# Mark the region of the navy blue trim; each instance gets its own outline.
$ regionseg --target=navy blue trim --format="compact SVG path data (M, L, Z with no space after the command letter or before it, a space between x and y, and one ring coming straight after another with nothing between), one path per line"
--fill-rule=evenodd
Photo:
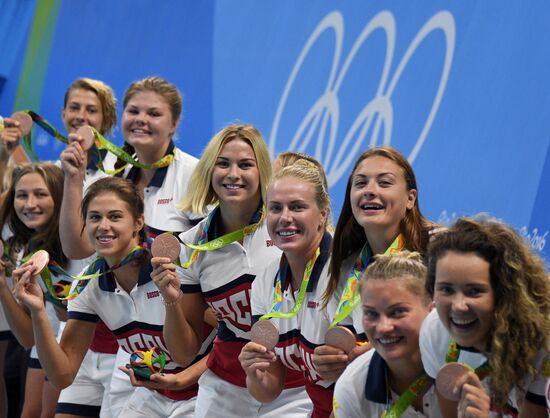
M162 334L163 329L163 325L155 325L141 322L137 321L133 321L115 330L111 330L115 336L126 333L132 330L134 334L142 331L146 331L161 332Z
M58 403L56 407L56 414L67 414L88 417L99 417L101 405L97 406L91 405L83 405L72 403Z
M230 342L236 342L234 341L243 342L249 342L249 340L248 339L238 338L235 334L234 332L229 329L224 321L219 321L218 323L217 338L218 338L223 341Z
M381 404L385 404L387 400L387 392L386 381L387 365L383 358L374 350L369 366L365 387L365 397L367 400Z
M307 293L311 293L315 288L319 280L320 275L330 255L330 251L332 240L332 236L327 232L325 232L319 247L320 249L320 253L314 265L306 291ZM290 269L285 257L282 255L279 269L281 277L281 283L282 289L287 289L290 282ZM276 287L276 275L273 281L273 287Z
M203 292L204 298L214 297L218 295L223 294L243 284L252 283L256 276L249 274L244 274L239 277L231 281L222 286L207 292Z
M545 395L541 395L535 394L531 392L526 392L525 399L537 405L545 407L547 406L546 399Z
M28 362L27 364L28 368L37 369L42 369L42 367L39 360L35 358L29 357Z
M281 342L295 339L301 337L301 330L296 329L292 329L285 333L279 335L279 341Z
M148 225L145 225L146 231L148 238L153 238L153 239L159 235L164 234L162 233L169 232L174 233L177 238L180 233L185 232L183 231L166 231L152 227ZM203 219L199 219L199 221L201 220Z
M14 336L12 332L10 331L0 331L0 341L7 340L13 340L14 338Z
M262 315L252 315L252 317L251 324L254 325L254 323L255 323L259 320Z
M99 316L95 314L92 314L75 311L69 311L68 314L68 320L77 320L95 323L98 323L100 320Z
M144 285L152 281L151 274L153 270L152 264L149 262L142 262L140 266L139 275L137 285L140 286Z
M165 166L156 169L152 178L147 187L161 187L166 177L169 166ZM139 177L140 168L132 166L132 167L128 173L125 177L133 183L135 184ZM168 155L174 152L175 145L171 139L168 147L163 157Z
M104 160L107 154L107 150L105 149L98 150L96 146L95 147L95 143L88 153L88 161L86 169L88 170L97 171L99 162Z
M207 237L208 241L211 241L222 236L220 230L219 226L221 213L219 207L215 207L212 211L211 215L212 219L208 228ZM248 225L254 224L260 221L262 214L262 209L263 205L260 201L260 204L258 208L251 218L251 219Z
M181 284L180 287L183 293L189 294L196 293L201 293L202 291L200 284L193 285L185 284Z

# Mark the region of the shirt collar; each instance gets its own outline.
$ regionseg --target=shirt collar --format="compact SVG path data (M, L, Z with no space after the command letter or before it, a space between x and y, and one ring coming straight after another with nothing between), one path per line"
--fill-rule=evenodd
M318 281L321 273L329 257L332 237L328 232L325 232L319 247L320 253L314 265L309 281L306 292L312 292ZM282 289L286 289L289 284L290 272L289 266L284 256L282 255L279 270L281 277L281 283Z
M161 187L167 174L169 166L165 166L156 169L152 178L150 182L146 187ZM139 168L132 166L130 170L126 176L126 178L134 183L137 181L139 173ZM168 147L163 157L173 153L175 148L175 146L172 140L170 140Z
M369 366L365 387L365 397L367 400L381 404L385 404L387 401L387 383L386 378L388 370L387 364L381 356L374 350Z
M147 257L146 259L141 262L139 271L139 275L137 283L138 287L139 286L146 284L152 280L150 276L152 270L152 266ZM103 274L98 278L99 284L100 289L104 291L111 292L115 292L117 287L112 272L108 272L107 274ZM100 264L99 268L92 273L100 272L104 273L109 270L108 264L104 262Z
M98 150L94 145L92 149L88 153L88 158L87 169L90 170L96 171L98 170L97 165L99 162L104 160L108 151L105 149Z
M207 232L207 240L211 241L221 236L220 227L219 222L220 224L221 218L220 220L221 215L219 206L216 206L209 215L211 219ZM260 221L262 214L262 208L263 204L261 202L257 210L252 216L249 225L255 224Z

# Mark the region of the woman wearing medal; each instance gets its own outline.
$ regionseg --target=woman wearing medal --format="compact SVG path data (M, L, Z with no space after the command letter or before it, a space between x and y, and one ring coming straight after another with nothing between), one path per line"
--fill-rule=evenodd
M252 341L245 345L239 357L241 364L247 375L247 387L252 396L262 402L270 402L277 398L282 390L285 376L288 371L302 371L306 379L306 390L313 404L312 418L330 417L333 382L321 379L311 361L314 347L324 343L324 336L330 323L329 315L322 303L322 297L327 285L329 253L332 239L326 231L330 212L330 201L327 189L323 181L324 174L317 165L302 158L290 165L279 169L267 190L267 227L273 243L284 252L281 258L272 262L252 285L252 308L253 320L257 321L252 328ZM274 348L262 338L255 338L257 328L266 326L270 322L277 343Z
M105 171L102 175L116 174L132 181L143 195L145 204L145 222L148 236L153 237L163 232L183 232L191 227L190 215L177 210L176 205L186 193L188 181L198 160L176 148L173 139L181 116L182 106L182 98L176 86L159 77L148 77L132 83L125 93L121 126L124 139L124 148L110 147L102 162ZM94 253L91 243L81 234L82 222L78 214L83 192L87 154L82 145L86 140L81 134L70 135L71 143L61 155L64 170L66 174L64 200L63 198L61 231L63 242L63 248L69 257L76 259L86 258Z
M31 318L27 310L22 307L13 296L7 278L7 272L28 259L35 252L40 249L45 249L52 255L52 259L61 267L74 274L82 269L83 263L69 261L61 250L61 244L58 230L59 220L59 213L63 192L63 174L60 168L50 163L36 163L16 168L14 172L12 184L6 194L0 214L0 225L7 225L8 234L4 236L5 257L0 262L0 301L11 330L21 345L27 348L33 347L30 354L25 384L25 399L21 417L49 417L54 415L59 392L44 380L45 374L34 347ZM39 287L41 296L42 307L48 314L51 322L52 332L57 332L60 323L59 319L67 315L63 308L58 308L49 300L43 301L43 296L49 289ZM67 278L52 271L53 284Z
M360 297L357 287L362 272L371 261L373 256L379 254L388 254L406 249L424 253L433 225L423 217L419 207L416 180L412 168L404 156L391 147L378 147L367 150L359 157L348 180L343 204L334 235L330 266L330 277L325 296L325 303L334 314L331 328L339 323L352 328L360 341L366 340L362 325L362 314L359 307ZM368 345L359 346L348 353L336 347L325 345L316 348L313 360L319 373L328 380L336 380L351 359L368 349ZM338 295L340 300L333 306L334 295Z
M500 417L541 418L548 417L545 399L545 390L550 374L550 282L544 262L520 235L508 226L495 220L463 218L447 231L435 237L428 250L428 277L426 286L435 303L435 308L423 323L420 335L420 347L425 370L435 381L443 417L475 418ZM469 365L460 376L456 375L449 386L440 386L438 382L442 373L450 367L461 369L458 364Z
M424 371L420 355L419 335L422 322L432 308L431 299L425 288L426 268L419 254L405 251L389 255L378 255L366 269L361 279L360 290L362 300L363 326L369 340L374 348L351 362L337 381L334 394L334 418L354 418L364 416L376 418L383 417L407 418L420 417L440 418L441 414L432 381Z
M97 321L101 319L116 336L120 346L126 353L126 362L134 351L151 352L155 347L165 352L166 359L165 372L174 372L182 370L172 359L165 347L162 332L165 313L164 305L150 276L152 270L148 251L142 247L145 237L143 214L143 201L135 187L125 180L109 177L97 181L90 186L82 203L82 215L85 220L85 233L93 244L98 257L83 273L91 280L82 279L73 284L71 293L77 297L69 298L69 318L59 344L51 331L41 301L36 279L26 267L13 271L16 281L15 294L31 312L34 336L39 356L50 382L60 388L69 386L73 381L93 336ZM124 408L116 417L192 417L197 389L196 381L206 367L203 358L210 344L203 340L196 356L188 370L187 388L178 391L164 390L154 391L144 388L131 391L124 403Z
M205 213L211 204L215 206L208 216L195 227L180 236L183 245L180 259L184 264L181 270L164 258L153 258L154 271L152 276L167 303L167 310L164 335L171 353L180 364L187 364L196 354L202 333L200 311L207 303L218 319L218 333L208 360L208 369L200 379L196 408L196 417L280 417L308 409L309 401L303 392L304 378L298 374L289 374L282 394L276 402L265 404L251 397L246 388L246 377L238 360L241 349L250 339L251 318L250 303L250 288L257 275L272 261L280 258L280 252L273 244L267 233L264 220L265 189L271 175L271 165L266 145L259 131L251 125L230 125L218 132L208 144L190 181L189 193L182 204L184 210L194 213Z

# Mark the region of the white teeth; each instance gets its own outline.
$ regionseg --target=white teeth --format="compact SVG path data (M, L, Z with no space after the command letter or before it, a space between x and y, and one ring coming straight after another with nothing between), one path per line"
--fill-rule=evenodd
M146 131L141 129L135 129L130 132L134 133L146 133Z
M243 186L231 184L226 184L228 185L224 185L224 187L231 190L235 190L240 188Z
M471 319L467 320L465 319L461 319L451 318L452 322L458 325L467 325L475 322L477 320L475 319Z
M365 205L361 205L361 208L365 210L376 210L383 209L383 207L382 205L374 204L363 204Z
M285 237L292 236L296 234L296 231L281 231L277 233L280 234L278 235Z
M112 241L113 238L111 237L105 236L101 236L96 239L102 243L104 243Z
M378 339L382 344L391 344L396 342L400 340L401 337L396 337L392 338L388 338Z

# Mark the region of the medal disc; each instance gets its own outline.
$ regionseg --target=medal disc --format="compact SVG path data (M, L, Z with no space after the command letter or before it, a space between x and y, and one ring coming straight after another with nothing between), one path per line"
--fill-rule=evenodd
M31 132L33 123L31 116L24 112L14 112L16 113L12 114L11 118L14 119L19 122L21 131L22 131L23 135L27 135Z
M356 339L354 334L348 329L344 327L340 326L335 326L337 327L330 328L325 335L325 344L331 346L336 347L342 350L346 353L349 353L356 345Z
M448 363L442 366L439 371L436 378L436 389L445 398L452 401L460 401L460 391L454 395L453 390L456 384L456 383L461 377L470 372L470 369L461 363L452 362L454 363Z
M88 151L93 146L95 139L95 135L90 126L86 125L79 127L76 133L76 134L80 135L83 139L81 146L84 151Z
M161 234L156 237L153 241L151 248L151 254L155 257L164 257L169 258L172 263L178 258L181 250L181 245L177 237L171 234Z
M279 339L279 331L275 325L271 321L267 320L259 320L252 326L251 333L251 341L264 346L268 351L272 351L278 343Z
M37 275L41 273L48 264L49 262L49 254L44 250L39 250L33 254L26 264L32 262L33 268L33 275Z

